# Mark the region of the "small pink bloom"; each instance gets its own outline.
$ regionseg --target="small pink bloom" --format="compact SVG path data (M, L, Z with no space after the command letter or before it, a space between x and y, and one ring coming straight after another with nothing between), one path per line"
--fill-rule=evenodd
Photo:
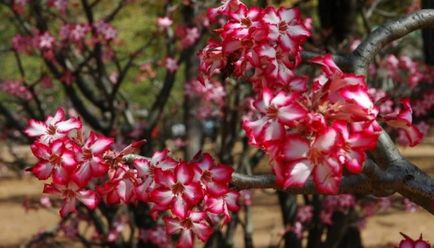
M172 73L176 72L177 71L179 66L177 60L173 58L169 58L171 57L167 58L166 58L165 62L165 66L168 71Z
M164 16L166 17L160 17L157 19L157 23L159 27L163 28L167 28L171 26L173 23L172 19L168 18L170 17Z
M55 39L52 35L47 32L46 32L37 37L37 43L39 48L42 49L52 49L55 43Z

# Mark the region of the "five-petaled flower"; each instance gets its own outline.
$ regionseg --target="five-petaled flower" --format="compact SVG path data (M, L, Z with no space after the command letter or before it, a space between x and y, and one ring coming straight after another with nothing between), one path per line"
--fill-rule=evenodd
M47 144L54 140L67 136L70 131L81 128L82 124L79 118L73 117L69 119L65 120L65 113L63 109L59 108L56 112L54 116L49 115L45 122L43 122L31 119L29 122L28 126L25 130L26 134L31 137L37 138L42 143Z

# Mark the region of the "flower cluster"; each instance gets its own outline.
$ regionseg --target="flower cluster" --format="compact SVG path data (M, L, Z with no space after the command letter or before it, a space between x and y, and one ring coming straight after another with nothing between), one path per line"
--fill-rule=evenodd
M24 85L22 81L18 80L4 80L4 81L0 83L0 91L1 91L10 95L27 101L32 100L33 96L29 89Z
M91 132L88 136L83 133L81 119L73 117L66 120L64 110L59 108L54 116L50 116L44 121L30 120L25 132L31 137L36 139L31 146L31 150L38 161L30 170L38 179L43 180L51 179L51 183L45 184L44 193L58 195L64 200L60 212L62 218L74 211L78 200L91 209L96 207L102 198L107 204L130 203L140 201L151 203L151 215L155 218L163 218L167 234L180 234L179 247L192 247L195 235L205 242L213 231L212 226L223 224L229 221L231 217L230 211L238 211L238 192L228 189L233 170L230 166L215 163L212 157L208 154L199 154L192 162L178 161L170 157L167 150L156 152L151 158L139 157L126 162L124 157L134 152L144 142L136 142L119 152L114 151L110 148L114 141L110 138ZM107 237L109 242L116 238L120 231L116 229Z
M406 83L412 88L416 86L420 82L424 79L425 75L421 70L423 67L415 61L410 58L406 56L402 56L398 58L394 55L389 55L382 61L382 65L388 78L392 79L396 83Z
M47 2L47 6L56 9L63 14L64 14L68 6L68 0L48 0ZM20 14L22 14L25 10L25 9L31 1L27 0L13 0L12 3L13 10Z
M424 135L428 132L429 126L425 122L421 122L415 125L413 123L412 113L413 111L410 105L410 98L404 98L399 101L402 106L397 106L389 97L386 92L378 89L370 88L368 92L374 101L379 110L379 118L389 126L398 129L399 133L397 140L400 144L403 144L413 146L417 145L423 139Z
M231 74L240 76L250 69L254 69L252 80L259 85L263 83L276 84L283 87L282 83L301 80L294 76L293 69L300 61L300 47L306 38L310 36L310 32L301 20L299 10L269 7L265 9L254 7L249 8L238 0L226 0L220 7L209 10L209 18L214 21L217 15L224 15L227 19L226 24L218 31L222 40L210 40L205 48L201 51L200 56L202 60L199 79L203 84L208 81L214 76L220 74L227 76Z
M343 73L334 63L331 56L316 58L312 62L322 65L323 76L312 83L312 88L308 91L307 78L296 75L295 70L301 59L301 45L311 33L301 20L299 10L269 7L265 9L249 8L237 1L228 1L214 13L227 16L227 22L220 32L221 42L211 40L201 54L202 61L201 72L207 76L201 79L204 83L216 74L223 73L236 76L247 75L247 71L254 70L250 79L255 90L256 96L250 109L253 117L245 118L243 125L251 144L263 149L271 156L274 171L277 177L277 181L282 187L303 186L306 180L312 175L318 189L321 193L337 193L344 168L355 173L360 172L365 158L365 151L375 146L379 127L375 121L378 111L367 94L367 87L363 77L352 74Z
M87 23L65 23L59 28L58 32L42 31L35 30L30 34L23 35L19 34L15 35L12 39L12 48L19 53L41 52L44 58L51 61L55 61L55 52L60 49L64 49L68 47L72 47L76 53L82 53L85 46L90 47L96 44L104 44L109 45L117 36L117 30L110 24L100 19L91 25ZM106 46L103 51L106 53L109 48Z
M322 205L320 216L322 223L329 225L333 224L332 218L334 213L337 212L347 213L350 208L354 207L356 203L356 199L353 195L345 194L344 195L334 196L328 196L323 200Z
M205 119L209 117L219 117L223 115L221 111L223 107L226 94L225 89L219 81L209 81L206 85L202 85L198 80L191 80L186 83L184 92L189 98L193 99L197 99L200 101L197 111L195 111L196 115L201 119Z
M414 101L414 110L415 116L420 117L428 115L433 111L434 107L434 90L429 90L425 92L424 92L423 96L422 96L418 99Z
M321 210L319 214L320 220L324 225L333 225L332 217L336 212L347 213L352 208L356 205L356 200L354 196L346 194L337 196L331 195L326 196L322 202L321 206ZM311 225L314 213L313 206L311 205L298 206L296 217L295 221L292 226L287 227L285 231L289 232L293 232L298 238L302 240L304 231L308 230L310 225Z
M388 55L381 61L378 68L372 65L369 71L370 76L376 84L382 83L382 88L387 90L375 89L377 106L380 108L380 116L385 117L392 113L396 117L401 110L400 104L403 110L409 112L411 116L410 99L413 106L415 116L419 119L415 127L411 121L403 122L398 126L393 122L391 126L399 129L397 140L400 144L413 146L421 141L425 128L431 120L430 113L433 107L433 91L429 90L433 81L434 75L434 67L407 56L402 56ZM420 121L423 117L427 122ZM374 89L369 89L374 92Z
M209 236L213 231L212 226L228 222L231 218L230 211L238 211L238 192L228 189L233 169L226 165L215 163L210 154L203 154L198 156L191 162L180 161L178 162L167 156L167 150L159 153L155 153L151 159L144 159L136 160L134 164L138 172L144 179L144 186L139 186L138 191L141 199L150 201L152 207L151 212L155 215L159 211L164 211L168 210L172 213L171 217L167 216L163 217L167 231L170 235L176 233L180 235L178 247L192 247L195 235L203 241L207 240Z
M382 117L387 124L392 127L402 130L405 135L407 141L410 146L414 146L418 144L423 138L423 134L418 127L412 124L412 110L410 104L410 99L406 98L401 100L402 108L398 108L393 112L383 115Z
M242 76L247 77L252 84L255 95L250 108L249 116L243 119L243 127L251 144L266 151L271 159L271 163L279 185L284 188L293 187L301 187L312 176L319 193L338 193L343 171L346 170L351 173L361 173L366 156L366 151L375 147L380 126L376 121L379 111L369 95L364 76L344 72L335 64L331 55L314 58L310 62L321 66L322 74L311 82L304 76L297 75L296 70L301 60L301 46L310 35L309 25L301 19L299 10L269 7L265 9L249 7L236 0L223 1L221 6L210 11L210 20L219 16L224 16L228 22L218 31L221 40L210 40L207 45L201 52L200 80L204 85L215 77ZM412 146L421 140L417 129L411 122L411 107L404 103L404 108L398 113L391 113L383 118L388 125L403 129L407 134Z
M70 213L75 211L76 204L78 200L91 209L96 207L99 201L98 195L93 191L86 187L91 178L103 176L108 170L108 166L104 161L102 157L103 153L108 150L113 141L110 139L91 132L87 138L84 138L81 130L82 126L81 119L72 117L66 120L64 110L59 108L56 112L54 116L48 116L45 122L34 120L30 120L28 126L25 131L29 137L37 138L31 146L31 150L38 161L30 170L38 179L43 180L51 179L51 183L45 184L44 193L58 195L64 200L60 212L63 217Z

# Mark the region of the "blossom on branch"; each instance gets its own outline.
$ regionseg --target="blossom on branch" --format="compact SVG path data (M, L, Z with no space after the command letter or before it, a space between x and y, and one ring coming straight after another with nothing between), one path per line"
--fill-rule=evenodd
M145 141L136 141L119 152L112 150L113 139L91 131L88 135L83 135L81 119L77 118L66 119L64 110L59 108L54 116L48 116L45 121L30 120L25 132L31 137L36 139L30 148L38 161L30 170L39 180L52 180L45 185L43 193L52 194L62 198L63 202L59 213L63 217L75 212L77 203L81 202L90 209L96 208L101 199L107 204L134 203L140 201L149 202L152 208L150 214L155 218L161 218L165 211L169 210L172 216L163 215L167 234L180 234L182 238L178 242L178 247L191 247L195 236L204 241L208 239L213 231L212 224L230 221L230 211L238 211L238 192L229 189L229 184L234 169L226 165L216 163L209 154L198 154L193 161L178 161L169 156L169 150L158 151L153 154L151 158L140 157L129 162L123 159L136 151ZM108 234L107 240L114 240L121 230L122 225L120 224Z

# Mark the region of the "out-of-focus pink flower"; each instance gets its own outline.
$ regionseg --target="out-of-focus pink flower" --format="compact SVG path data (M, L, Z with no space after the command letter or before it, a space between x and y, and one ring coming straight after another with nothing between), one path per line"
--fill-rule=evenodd
M110 24L103 21L99 21L95 23L94 26L98 34L106 41L110 41L116 38L118 34L118 31Z
M178 70L179 66L177 60L173 58L168 57L168 58L165 59L165 65L166 69L172 73L176 72Z
M164 226L160 225L157 226L151 229L140 229L139 235L140 239L144 241L145 242L149 242L153 244L158 246L159 248L163 248L170 247L171 243L170 238L166 232Z
M36 37L37 42L38 46L38 48L43 49L52 49L55 43L55 39L52 35L47 32L44 33Z
M24 11L27 4L29 0L13 0L13 4L12 6L13 10L20 14L22 14Z
M22 81L18 80L6 80L0 83L0 91L2 91L12 96L14 96L23 100L28 101L34 98L33 97L33 96L29 89L24 85Z
M43 207L48 208L52 208L52 204L50 198L47 196L43 196L40 198L40 202Z
M172 19L167 16L163 17L159 17L157 20L157 25L161 28L166 28L170 27L173 23Z
M63 14L65 13L68 6L68 0L48 0L48 5L55 8Z
M176 33L179 38L181 41L181 45L183 48L187 48L191 46L197 41L200 36L199 29L196 27L190 27L178 26L176 30Z
M412 122L412 110L410 104L410 100L407 98L401 100L402 108L395 111L384 116L383 117L386 123L391 127L398 128L404 132L410 146L414 146L420 143L423 138L423 134Z

